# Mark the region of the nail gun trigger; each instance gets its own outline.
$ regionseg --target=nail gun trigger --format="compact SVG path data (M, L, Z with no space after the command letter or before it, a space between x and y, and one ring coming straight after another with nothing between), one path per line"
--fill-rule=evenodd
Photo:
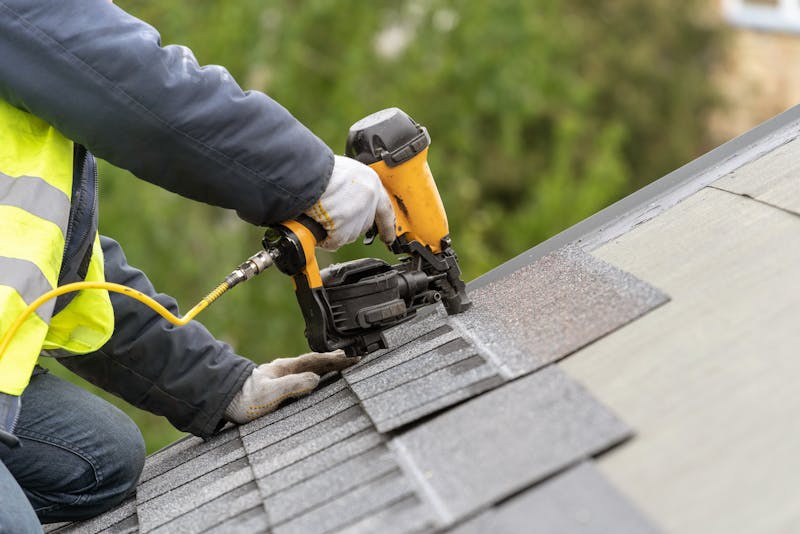
M375 238L378 234L378 229L376 224L373 224L371 228L366 232L363 242L364 245L370 245L374 242Z

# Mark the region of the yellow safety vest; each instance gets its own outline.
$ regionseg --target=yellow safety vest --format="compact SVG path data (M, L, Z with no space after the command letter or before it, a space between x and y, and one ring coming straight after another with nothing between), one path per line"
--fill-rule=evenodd
M0 100L0 335L4 334L13 322L32 301L57 285L64 251L66 231L69 221L73 174L73 143L45 122ZM66 307L53 316L55 298L49 301L28 317L0 359L0 392L19 396L28 384L34 366L42 350L62 349L76 354L83 354L97 350L107 341L113 332L114 318L108 292L99 290L80 291ZM103 258L99 239L96 235L86 281L104 281Z

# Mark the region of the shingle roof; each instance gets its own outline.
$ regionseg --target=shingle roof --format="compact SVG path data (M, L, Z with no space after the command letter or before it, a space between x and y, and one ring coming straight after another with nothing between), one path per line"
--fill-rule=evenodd
M565 247L470 294L476 305L464 314L448 317L441 308L418 321L395 328L388 335L392 349L370 355L339 377L333 377L315 392L249 424L229 429L207 442L188 438L149 457L134 500L94 521L57 531L99 532L106 528L146 532L199 532L205 530L289 533L296 532L403 532L449 528L491 509L492 516L516 518L519 509L502 503L520 493L544 506L571 482L538 485L629 438L631 430L569 377L550 364L667 301L664 293L574 247ZM597 482L592 488L617 504L620 514L602 516L611 523L596 526L598 532L617 525L616 520L644 525L644 520L609 488ZM601 477L588 466L570 475L594 480Z
M696 161L469 284L475 307L462 315L447 317L441 309L388 333L391 349L369 356L339 377L328 377L317 391L247 425L229 428L209 441L187 438L149 457L136 495L115 510L82 524L61 526L58 532L391 532L436 531L647 532L656 530L628 499L622 496L595 466L637 432L555 363L571 354L582 355L609 338L620 339L628 329L650 322L636 320L668 301L668 297L649 283L587 252L627 234L736 169L767 154L780 157L780 147L798 136L798 108ZM796 206L773 188L759 189L730 175L726 186L791 212ZM635 376L630 382L646 389L647 381ZM614 345L630 359L636 352Z

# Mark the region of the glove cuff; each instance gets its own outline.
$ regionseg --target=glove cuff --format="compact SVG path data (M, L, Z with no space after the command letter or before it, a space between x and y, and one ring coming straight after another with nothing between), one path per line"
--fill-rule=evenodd
M247 421L243 400L243 390L240 390L234 397L226 409L223 416L226 421L239 424L243 423Z

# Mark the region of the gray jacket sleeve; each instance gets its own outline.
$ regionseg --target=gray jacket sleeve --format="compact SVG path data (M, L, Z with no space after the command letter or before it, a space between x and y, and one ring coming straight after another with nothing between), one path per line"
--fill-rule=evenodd
M258 226L282 221L305 210L322 195L332 170L333 157L329 148L273 100L260 92L243 92L225 69L215 66L200 67L188 48L177 46L161 47L157 31L106 0L0 0L0 98L45 119L69 138L86 146L95 154L145 180L192 199L236 210L243 219Z
M110 293L115 316L115 331L108 343L95 353L59 358L59 362L87 380L117 395L137 407L165 417L178 429L203 437L211 436L223 423L224 411L256 365L251 361L235 354L230 346L217 340L198 322L194 321L182 327L175 327L139 302L117 293ZM108 237L100 237L105 260L105 276L108 281L126 285L153 297L174 314L178 314L177 303L170 297L156 292L144 273L128 265L120 245Z

